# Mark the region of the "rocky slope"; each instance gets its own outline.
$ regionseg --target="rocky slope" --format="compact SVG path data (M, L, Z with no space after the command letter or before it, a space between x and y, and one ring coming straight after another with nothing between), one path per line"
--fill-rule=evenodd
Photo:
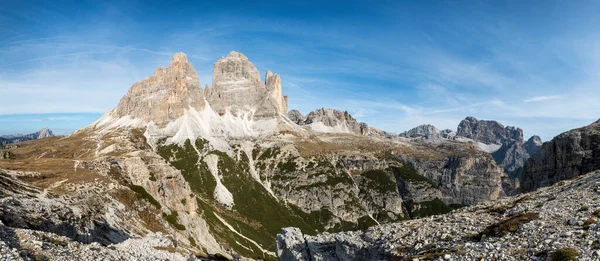
M455 207L497 199L503 195L502 181L505 175L490 155L471 143L458 140L442 139L434 143L394 135L358 122L349 113L330 109L321 109L304 116L297 112L287 112L287 98L282 94L280 77L268 71L262 81L258 70L243 54L232 52L216 62L213 71L213 86L202 89L194 69L183 53L175 54L167 67L157 69L153 76L134 84L116 108L105 113L98 121L66 137L55 137L22 143L8 151L12 156L0 161L0 168L25 173L40 173L16 177L20 181L53 198L53 204L43 204L34 199L26 199L32 204L19 204L5 208L15 214L3 224L10 227L60 233L58 221L65 219L76 228L63 235L81 243L117 244L159 232L172 240L174 248L179 252L210 256L220 255L231 258L237 255L253 258L275 259L275 251L272 240L282 227L297 226L307 233L334 232L361 229L374 225L449 212ZM37 221L23 218L27 212L48 217L53 225L29 226ZM109 238L98 238L93 231L105 231ZM24 201L25 194L13 197ZM65 211L52 211L56 205Z
M528 160L525 164L522 180L522 186L525 191L531 191L541 187L549 186L562 180L569 179L600 168L600 120L587 126L562 133L554 138L550 141L543 144L541 150Z
M600 226L596 223L600 215L600 172L594 172L560 184L516 197L510 197L457 210L449 214L372 227L364 231L346 232L331 234L327 233L314 236L304 234L298 228L284 228L276 239L277 255L280 260L338 260L342 261L357 260L576 260L600 260Z

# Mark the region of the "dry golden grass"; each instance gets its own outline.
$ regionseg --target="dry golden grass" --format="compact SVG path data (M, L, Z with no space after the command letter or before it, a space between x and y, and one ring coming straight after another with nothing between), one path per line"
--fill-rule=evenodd
M99 179L104 179L104 177L91 171L80 168L75 169L75 163L79 160L91 160L96 146L96 142L90 138L90 132L80 132L68 137L52 137L24 142L15 144L19 147L8 150L16 156L12 159L0 160L0 168L15 171L40 173L40 175L23 176L21 179L35 186L46 188L56 182L68 179L66 183L74 183Z

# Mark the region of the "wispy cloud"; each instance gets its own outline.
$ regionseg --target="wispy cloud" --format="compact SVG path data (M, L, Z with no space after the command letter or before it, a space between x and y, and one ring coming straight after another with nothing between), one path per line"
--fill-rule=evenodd
M554 95L550 96L537 96L522 100L522 101L527 103L532 102L544 101L549 100L553 100L562 99L563 97L559 95Z

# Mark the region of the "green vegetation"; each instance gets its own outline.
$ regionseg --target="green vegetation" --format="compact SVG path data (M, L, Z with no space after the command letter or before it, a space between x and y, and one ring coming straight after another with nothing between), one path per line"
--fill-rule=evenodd
M483 231L473 239L480 240L483 235L494 237L500 237L504 236L509 233L515 233L521 225L535 220L539 219L539 213L526 212L491 225L489 226Z
M599 218L600 218L600 209L596 209L593 213L593 215Z
M281 151L278 149L280 148L268 148L259 156L258 160L262 160L271 159L275 158Z
M579 255L579 253L576 249L568 247L567 247L554 251L551 257L551 261L572 261L576 260Z
M450 213L453 209L449 206L444 203L441 199L435 198L434 200L415 203L412 201L407 201L406 204L409 211L410 215L412 219L436 215Z
M172 211L171 214L167 215L166 213L162 213L163 218L171 225L178 230L184 230L186 229L185 226L179 223L178 222L178 214L176 211Z
M172 144L165 146L158 146L157 153L166 160L174 167L181 171L182 175L189 185L193 192L208 198L212 198L213 192L216 186L216 181L204 162L200 160L199 156L189 140L186 140L182 147L176 144ZM207 141L203 139L197 139L195 143L198 150L206 148Z
M149 180L155 182L153 181L157 181L157 180L154 173L152 172L150 172Z
M417 173L415 169L411 166L407 164L405 164L401 167L393 167L393 168L398 175L399 175L402 180L407 181L412 181L425 182L429 184L433 187L437 187L437 184L425 177Z
M397 185L395 181L391 175L386 172L382 170L370 170L360 174L360 175L368 179L367 184L367 188L379 191L380 193L397 192Z
M580 209L578 211L582 212L585 211L589 210L589 207L585 205L581 205Z
M197 247L197 244L194 238L190 236L188 239L190 243L190 246L195 247Z
M512 207L507 205L502 205L498 206L490 208L488 212L491 213L503 214Z
M280 171L284 173L289 172L293 172L297 170L297 164L292 160L294 159L291 159L285 163L279 163L277 167L278 167Z
M147 201L151 204L155 206L157 209L161 209L161 205L160 204L157 200L152 197L152 195L147 192L142 186L132 185L131 184L130 189L136 193L136 197L139 199L143 199Z
M592 224L596 224L598 222L593 218L588 218L588 219L584 221L583 226L583 227L585 230L589 229L589 228Z

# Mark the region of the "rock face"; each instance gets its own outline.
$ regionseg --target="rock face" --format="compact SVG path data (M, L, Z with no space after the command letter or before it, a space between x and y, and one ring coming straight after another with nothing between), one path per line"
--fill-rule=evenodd
M488 144L493 144L491 143L500 144L509 141L516 141L523 142L523 133L522 129L509 126L505 127L501 124L495 121L479 120L473 117L468 117L461 121L457 129L457 136L468 138Z
M361 134L361 126L359 122L355 119L346 111L342 111L331 109L322 108L311 112L307 115L305 121L299 125L308 125L314 130L320 132L344 132L357 134Z
M283 96L280 76L269 71L267 71L264 82L261 81L259 72L255 66L250 62L246 56L233 50L228 56L220 59L215 63L213 71L213 86L205 91L205 95L213 110L220 115L224 115L228 111L234 114L251 112L255 118L271 118L282 114L285 115L288 109L288 103L287 96Z
M524 144L525 149L529 155L533 155L538 152L541 148L542 146L542 142L540 137L536 135L530 137Z
M456 131L454 131L450 129L445 129L440 131L440 136L446 139L453 139L456 135Z
M410 138L420 138L426 140L434 140L436 141L440 139L440 131L434 126L429 124L425 124L416 127L404 133L404 135Z
M294 109L295 110L290 110L287 114L287 116L290 120L299 125L304 125L306 120L306 116L305 116L300 112L299 111Z
M502 188L502 181L506 176L498 165L487 155L483 153L461 156L450 156L425 159L417 156L404 156L403 160L410 163L419 174L432 181L435 187L439 189L442 195L442 200L447 204L470 205L485 201L498 199L505 194Z
M336 233L332 234L304 235L296 229L285 227L277 237L278 255L281 261L304 260L337 260L342 261L375 260L421 260L425 259L438 260L556 260L559 252L572 247L578 260L599 260L600 253L597 249L600 225L596 224L593 212L599 207L600 195L596 187L600 179L600 172L588 174L580 180L568 181L564 184L542 189L536 192L485 203L460 209L448 214L371 227L367 230ZM590 207L582 211L582 206Z
M541 143L539 136L532 136L527 142L523 143L523 133L522 129L510 126L505 127L501 124L495 121L479 120L473 117L466 117L459 125L456 133L456 137L465 137L483 143L479 146L486 147L500 145L498 149L489 150L492 156L497 162L503 166L505 172L510 179L505 181L505 191L509 194L517 193L519 189L523 165L528 158L539 150Z
M134 84L129 90L127 94L122 98L114 112L115 117L119 117L130 116L134 118L138 118L148 122L152 121L159 126L164 126L171 121L183 116L185 110L191 107L201 111L205 106L205 102L202 90L198 76L193 66L189 63L185 54L181 53L176 53L172 58L171 63L165 68L160 67L155 70L154 75Z
M50 137L54 136L53 132L48 128L44 128L37 132L37 136L36 139L38 139Z
M587 126L562 133L554 138L550 141L543 144L541 149L525 163L522 181L522 186L525 191L531 191L541 187L549 186L559 181L572 178L600 168L600 120Z

